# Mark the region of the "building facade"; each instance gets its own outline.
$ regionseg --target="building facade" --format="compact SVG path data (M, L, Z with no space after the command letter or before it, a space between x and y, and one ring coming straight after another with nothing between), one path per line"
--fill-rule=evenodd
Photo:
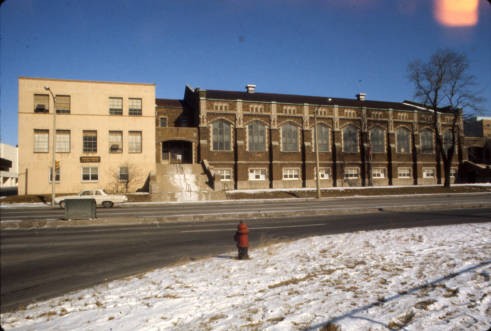
M186 86L183 99L155 99L155 84L140 84L32 78L21 77L19 81L19 170L22 174L19 179L19 194L45 194L51 192L52 182L51 168L55 166L55 187L57 193L70 193L97 187L113 191L130 192L145 189L165 173L168 164L202 164L212 190L291 188L315 188L318 175L321 187L331 187L438 184L443 180L443 163L440 159L433 128L434 113L414 102L389 102L368 100L363 93L352 99L255 92L255 85L248 85L245 91L207 90ZM458 178L458 169L467 157L463 144L463 130L459 130L457 153L451 166L452 179ZM443 111L436 116L446 149L448 144L453 115ZM462 118L457 125L462 128Z
M19 179L19 194L45 194L51 192L52 182L53 153L55 153L55 189L57 193L70 193L89 188L102 188L112 191L134 191L144 186L151 174L155 172L155 84L120 83L37 78L20 77L19 82L18 116L19 168L22 174Z
M173 155L188 155L185 159L190 162L203 162L210 175L210 182L215 189L255 189L316 187L316 174L320 174L320 187L346 186L415 185L440 183L443 178L443 165L438 152L433 127L433 112L413 102L384 102L367 100L364 94L359 94L356 99L347 99L264 93L256 93L254 85L248 85L246 91L203 90L186 87L183 100L174 100L173 108L170 100L162 101L157 111L157 117L164 119L158 124L157 162L173 162ZM444 139L444 148L448 148L453 115L443 112L437 116L439 129ZM457 154L451 166L451 177L455 180L459 166L466 157L462 148L463 134L457 138ZM178 137L176 133L182 127L190 127L193 138ZM316 145L318 147L319 171L317 171ZM177 162L184 159L179 156Z
M1 193L10 191L16 189L18 184L18 147L2 143L0 143L0 187Z

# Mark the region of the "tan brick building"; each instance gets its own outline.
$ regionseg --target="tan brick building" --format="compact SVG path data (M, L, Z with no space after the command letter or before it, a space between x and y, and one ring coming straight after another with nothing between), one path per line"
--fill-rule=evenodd
M120 83L20 77L19 82L18 129L19 153L19 194L45 194L51 192L51 180L52 156L55 151L56 166L55 187L57 193L70 193L89 188L102 188L112 191L134 191L144 186L149 176L155 172L155 84ZM56 129L53 128L53 114L56 114ZM55 147L53 152L53 138ZM52 96L56 97L55 103Z
M246 91L203 90L186 87L183 100L157 99L157 162L164 163L180 162L189 163L203 162L210 177L210 184L216 189L289 188L316 187L315 127L317 127L317 143L319 151L319 170L321 186L416 185L437 183L443 179L443 165L436 149L435 134L432 128L433 113L415 103L409 102L387 102L367 100L364 94L359 94L356 99L348 99L265 93L256 93L254 85L248 85ZM440 131L444 137L448 137L452 116L443 112L439 116ZM458 138L459 149L452 165L452 177L456 176L459 165L465 157L461 144L463 140L463 136Z

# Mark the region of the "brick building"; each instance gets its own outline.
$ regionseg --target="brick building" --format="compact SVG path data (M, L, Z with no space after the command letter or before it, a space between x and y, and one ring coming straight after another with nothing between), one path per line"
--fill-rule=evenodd
M388 102L367 100L365 94L361 93L354 99L263 93L256 93L254 85L246 85L246 91L205 90L186 86L183 100L157 99L156 124L156 140L157 164L202 162L209 177L209 183L215 189L296 188L315 187L317 172L320 176L321 187L344 186L409 185L432 184L440 182L443 177L443 165L436 150L435 135L432 125L433 113L420 105L412 102ZM452 115L443 110L438 116L445 146L449 143ZM465 158L462 135L458 139L457 155L452 163L451 172L454 181L459 166ZM319 171L316 170L316 146L318 146Z

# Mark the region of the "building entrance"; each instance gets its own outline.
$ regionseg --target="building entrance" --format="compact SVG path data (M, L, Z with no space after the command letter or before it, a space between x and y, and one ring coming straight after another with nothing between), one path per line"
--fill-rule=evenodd
M192 151L192 143L187 141L171 140L173 141L166 141L162 143L162 161L167 161L170 163L179 163L190 164L193 162Z

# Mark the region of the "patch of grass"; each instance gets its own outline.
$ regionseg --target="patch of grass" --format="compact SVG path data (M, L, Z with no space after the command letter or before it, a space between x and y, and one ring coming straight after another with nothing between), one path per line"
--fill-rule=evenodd
M427 299L429 300L420 301L415 304L415 308L417 309L428 310L428 307L437 301L433 299Z
M391 330L400 330L406 326L411 322L415 315L414 311L410 311L405 314L388 323L388 328Z
M322 331L342 331L342 329L339 325L332 323L328 323L319 330Z

